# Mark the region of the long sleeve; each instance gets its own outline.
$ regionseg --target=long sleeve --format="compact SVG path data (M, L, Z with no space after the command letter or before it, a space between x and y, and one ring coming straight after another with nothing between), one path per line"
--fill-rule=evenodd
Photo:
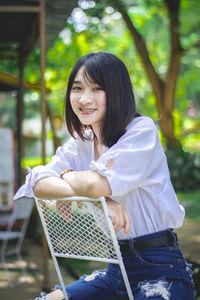
M62 171L66 169L75 169L75 161L78 154L77 153L77 148L76 141L72 137L69 141L62 146L57 149L56 153L48 164L44 166L43 165L35 167L32 169L28 167L27 170L28 170L28 174L26 177L25 183L17 192L14 198L15 199L19 198L23 196L32 197L34 197L34 193L33 188L35 184L39 179L52 176L55 177L59 177Z
M112 196L122 196L131 190L135 188L143 186L147 182L149 177L156 169L165 157L162 147L159 140L159 136L156 128L153 122L150 118L144 117L146 118L136 118L128 127L126 132L115 145L110 148L96 161L92 161L90 165L91 169L95 170L108 179L112 192ZM111 166L109 168L109 161Z

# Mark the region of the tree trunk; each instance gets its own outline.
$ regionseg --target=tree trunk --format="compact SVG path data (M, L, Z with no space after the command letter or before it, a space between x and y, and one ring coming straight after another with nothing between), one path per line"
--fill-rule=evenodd
M113 3L115 7L121 14L127 27L129 30L134 41L136 49L141 59L150 82L154 93L156 98L157 106L159 117L159 125L165 137L170 144L177 145L181 145L177 139L174 134L173 113L174 106L175 102L175 93L177 80L179 72L180 60L183 54L183 50L180 44L179 29L179 16L180 0L163 0L167 8L169 16L169 25L171 53L170 54L170 60L167 73L164 81L156 71L150 59L148 50L145 41L134 25L127 12L126 8L121 0L116 0Z

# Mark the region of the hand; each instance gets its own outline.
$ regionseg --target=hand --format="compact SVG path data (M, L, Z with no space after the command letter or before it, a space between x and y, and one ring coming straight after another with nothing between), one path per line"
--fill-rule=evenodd
M131 220L130 219L124 207L120 204L113 200L108 197L106 197L106 201L108 209L112 223L114 227L115 233L118 233L123 227L124 229L124 234L127 235L130 229Z

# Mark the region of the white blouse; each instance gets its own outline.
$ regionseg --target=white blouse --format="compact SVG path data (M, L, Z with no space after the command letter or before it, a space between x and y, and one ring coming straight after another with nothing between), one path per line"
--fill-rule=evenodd
M72 169L78 171L91 169L96 171L107 178L112 191L110 198L118 202L124 206L131 220L131 228L126 238L122 229L117 235L118 239L130 238L170 228L177 228L181 226L183 222L185 213L183 206L179 204L175 192L171 183L166 157L160 142L157 129L153 122L150 118L141 116L136 118L128 125L126 133L120 138L116 144L109 148L104 147L104 151L97 161L94 157L94 141L83 141L79 138L76 139L72 138L61 147L58 148L50 163L45 166L38 166L32 169L28 168L29 173L26 177L26 182L18 191L15 196L15 199L23 196L34 197L33 187L38 179L51 176L60 177L61 172L66 169ZM92 130L87 130L84 134L92 136ZM107 167L108 161L112 161L111 166Z

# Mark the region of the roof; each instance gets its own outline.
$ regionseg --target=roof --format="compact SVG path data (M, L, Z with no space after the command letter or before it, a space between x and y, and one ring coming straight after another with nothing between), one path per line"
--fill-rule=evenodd
M0 61L7 59L17 66L20 54L25 60L33 49L39 38L39 22L40 0L1 0L0 7ZM46 49L52 46L52 45L59 33L64 28L67 19L71 14L73 8L77 6L78 0L46 0L46 16L45 20L46 40ZM0 89L10 90L10 86L6 86L6 84L1 82L0 85Z
M47 10L46 17L46 32L47 48L48 48L52 45L56 38L58 34L64 27L66 23L67 19L71 14L72 10L77 6L78 6L78 0L46 0L46 12Z

